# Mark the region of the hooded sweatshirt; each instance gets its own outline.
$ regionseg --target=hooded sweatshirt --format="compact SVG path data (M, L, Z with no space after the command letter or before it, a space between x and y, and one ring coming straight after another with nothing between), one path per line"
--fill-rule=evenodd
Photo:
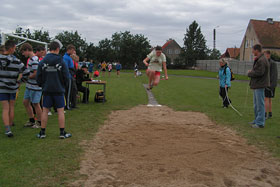
M69 76L69 71L63 60L63 58L59 55L52 53L48 53L45 57L39 64L36 77L37 82L42 88L44 96L45 95L62 95L65 93L65 89L67 82L68 84Z

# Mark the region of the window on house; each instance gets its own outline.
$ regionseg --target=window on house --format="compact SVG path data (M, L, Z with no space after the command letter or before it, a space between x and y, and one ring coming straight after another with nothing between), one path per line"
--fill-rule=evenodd
M249 46L249 41L247 39L245 43L245 48L248 48Z
M167 52L168 54L172 54L172 52L173 54L172 49L168 49Z
M252 38L250 45L251 43L251 48L253 48L254 44L254 42Z
M180 54L180 50L178 49L176 49L175 52L175 54Z

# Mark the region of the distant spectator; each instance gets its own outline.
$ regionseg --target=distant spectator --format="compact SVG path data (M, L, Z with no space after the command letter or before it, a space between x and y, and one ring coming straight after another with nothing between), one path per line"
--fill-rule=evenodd
M277 86L278 74L277 66L276 62L271 59L271 55L270 51L265 51L265 55L267 59L270 66L270 87L265 88L265 111L266 111L265 115L266 119L271 118L272 118L272 98L276 97L275 96L275 90Z
M137 63L135 62L134 69L134 73L135 79L137 77L138 67Z
M122 68L122 64L121 66L120 62L117 62L116 69L118 78L119 76L120 78L120 71Z
M101 65L102 69L102 76L105 77L106 70L107 64L104 60Z
M262 46L258 44L253 47L252 53L254 54L255 58L253 66L253 69L248 71L248 77L252 78L251 79L250 82L250 86L254 93L254 107L255 117L254 121L249 124L252 124L252 128L264 128L265 122L265 107L264 94L265 88L270 87L270 69L269 64L266 58L262 52Z
M100 71L96 70L93 75L94 79L95 78L99 77L99 72Z
M89 89L81 85L85 81L90 81L91 79L89 78L89 74L87 66L83 65L80 70L77 71L77 85L78 91L82 92L83 94L83 101L81 102L86 103L87 103L89 98Z
M108 64L108 72L109 78L112 71L112 63L110 61Z
M219 62L220 65L219 74L220 92L219 93L222 98L223 102L223 108L228 108L228 107L231 102L231 101L228 97L228 91L231 86L231 72L228 66L228 61L226 59L222 58Z
M37 137L41 139L46 137L46 129L48 118L48 113L50 108L54 106L57 108L58 117L60 132L59 138L63 139L73 136L65 131L65 122L64 109L65 103L64 96L66 84L68 83L69 78L69 73L68 68L59 54L60 46L58 42L52 41L49 46L50 51L41 62L38 67L36 79L39 85L42 86L43 92L43 109L41 129Z
M93 60L90 60L89 66L88 67L90 75L90 78L94 77L93 76L93 71L94 65Z
M2 117L3 123L5 127L5 133L8 137L12 137L13 135L11 128L14 118L14 107L16 96L16 94L21 83L27 81L29 75L29 71L22 62L13 55L16 49L16 45L14 41L10 40L8 40L5 44L5 50L4 55L0 53L0 61L1 59L0 68L0 99L2 106ZM18 81L19 76L22 72L22 78Z
M101 70L102 66L101 65L101 61L98 65L98 68L97 66L99 73Z

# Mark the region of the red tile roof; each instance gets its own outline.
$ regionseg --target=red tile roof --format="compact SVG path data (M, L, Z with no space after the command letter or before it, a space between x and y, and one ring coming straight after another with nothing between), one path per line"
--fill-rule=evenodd
M240 52L240 48L227 48L226 52L220 57L223 58L234 58L235 59L239 56Z
M268 21L264 20L250 20L250 22L252 25L254 29L261 44L264 48L280 48L280 22L278 21L273 21L273 24L268 23Z
M240 48L228 48L227 50L228 54L229 52L230 58L237 58L239 56L240 52Z
M173 43L173 40L168 40L162 47L162 49L166 48L172 41Z

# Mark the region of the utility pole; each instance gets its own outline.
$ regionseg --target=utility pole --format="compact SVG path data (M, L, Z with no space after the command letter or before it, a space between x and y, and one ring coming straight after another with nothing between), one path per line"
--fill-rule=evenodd
M218 26L216 26L213 30L213 49L216 49L216 28L220 27Z

